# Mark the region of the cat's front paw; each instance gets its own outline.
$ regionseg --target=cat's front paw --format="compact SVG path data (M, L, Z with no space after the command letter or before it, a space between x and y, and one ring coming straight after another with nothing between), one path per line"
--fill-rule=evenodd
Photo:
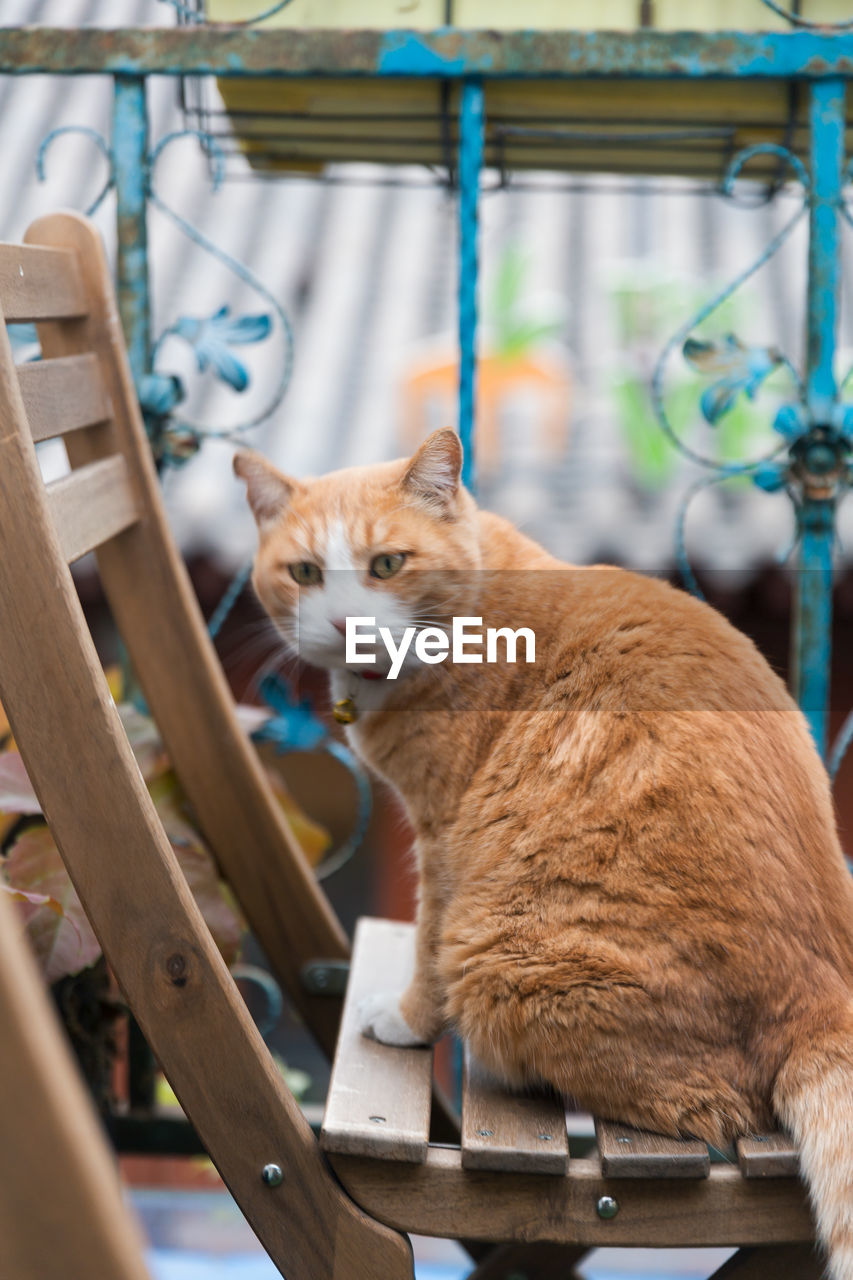
M363 999L359 1004L357 1010L358 1021L363 1035L384 1044L399 1047L412 1047L421 1045L425 1042L413 1032L401 1014L399 999L396 995L388 993L375 993Z

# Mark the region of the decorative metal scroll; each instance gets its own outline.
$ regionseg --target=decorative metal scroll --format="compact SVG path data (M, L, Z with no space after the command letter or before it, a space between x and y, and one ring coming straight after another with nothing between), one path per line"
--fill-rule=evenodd
M808 19L786 8L774 0L761 0L764 6L794 26L805 29L822 29L838 32L853 29L853 19L836 22L820 22Z
M203 7L196 7L184 3L180 0L160 0L160 2L170 5L181 18L189 22L202 25L208 21ZM256 24L277 14L290 4L292 0L278 0L278 3L274 3L252 17L238 21L229 22L229 26L246 27Z
M679 569L691 593L702 596L685 547L685 526L688 511L695 497L705 489L738 476L750 475L760 487L769 490L785 487L790 460L781 456L791 449L789 416L783 413L778 414L774 426L784 438L775 448L757 458L737 463L724 463L687 445L670 422L665 402L664 379L669 359L678 350L693 368L714 379L699 401L704 419L714 427L742 393L754 399L766 377L781 366L788 371L798 398L803 396L803 381L787 357L775 347L748 347L731 333L715 341L700 341L690 335L713 314L780 249L807 213L810 179L800 159L788 149L772 144L761 144L742 151L732 159L721 184L721 193L733 199L735 183L745 166L758 155L774 155L791 168L804 193L802 203L756 259L733 278L681 326L664 347L653 372L651 388L653 409L662 431L682 455L711 473L694 484L684 498L676 521L675 550Z
M154 178L156 163L167 146L184 137L196 137L211 158L213 192L221 186L224 160L217 142L199 129L170 132L151 150L147 158L146 187L148 201L169 219L182 234L217 260L261 297L277 320L284 338L285 348L277 384L264 407L247 420L232 426L212 426L183 419L176 410L187 394L182 381L175 373L156 368L167 339L181 340L193 350L200 374L210 369L236 392L246 391L250 380L247 368L234 349L259 342L271 334L274 321L269 313L233 316L225 304L210 316L181 316L165 328L152 346L152 371L143 378L138 393L154 454L159 466L179 465L193 455L205 438L236 438L266 420L281 402L290 380L293 360L293 335L289 320L279 301L245 265L212 241L173 208L158 192ZM39 180L45 180L47 154L60 135L74 134L90 139L105 160L108 170L103 185L85 210L87 216L96 212L115 185L114 152L100 132L84 126L70 125L52 130L42 141L37 154L36 169Z
M107 174L104 183L95 198L84 210L85 216L92 216L101 205L114 184L113 158L111 149L102 135L90 127L78 125L69 125L55 128L46 135L39 148L36 160L36 171L39 182L46 179L46 160L47 154L55 140L62 135L74 134L88 138L93 142L106 162Z
M685 528L688 511L695 497L705 489L745 475L766 492L786 491L797 511L809 499L839 500L853 484L853 404L836 404L831 421L814 424L807 410L805 383L786 355L774 346L748 346L731 332L715 340L701 340L693 336L695 330L777 253L809 211L811 180L799 157L786 148L766 143L743 150L730 163L722 184L722 195L733 198L735 182L749 162L759 154L775 154L793 175L802 190L802 202L754 262L740 272L673 335L661 354L652 377L652 402L660 427L682 455L709 472L690 487L682 502L676 522L675 553L685 584L692 593L703 597L686 551ZM784 368L791 381L794 398L780 407L772 423L780 443L760 457L736 463L723 462L689 447L675 430L668 416L664 395L664 376L669 359L677 349L694 369L710 378L700 400L701 416L713 427L730 411L741 394L754 399L770 374ZM830 753L829 768L834 776L853 737L853 712ZM798 535L779 559L789 558L802 534L803 523L797 519ZM853 212L842 199L839 210L853 226ZM845 182L853 181L853 162L845 171ZM841 391L853 375L852 368L841 383Z
M339 871L352 858L364 839L372 811L372 791L367 773L349 748L332 737L327 727L316 717L309 702L297 698L277 674L265 676L260 685L261 695L274 714L252 735L255 741L271 743L278 754L296 750L309 751L324 750L348 770L355 784L357 796L356 814L351 832L341 845L324 857L315 870L316 877L322 881Z
M165 215L184 236L218 261L264 300L271 312L234 317L226 304L209 316L182 315L166 327L151 347L150 371L143 375L137 390L154 456L159 467L181 465L209 438L236 438L265 420L281 402L290 381L293 359L293 335L289 319L277 299L245 265L212 241L172 207L156 189L155 174L157 162L166 148L183 138L196 137L210 157L213 191L219 189L223 174L223 156L216 140L201 130L189 129L167 133L145 157L145 190L147 201ZM273 330L273 316L284 337L285 350L276 387L260 412L236 426L220 427L193 422L176 412L187 394L179 375L164 369L166 342L178 340L191 347L200 374L209 369L236 392L243 392L249 386L249 372L234 349L266 339ZM368 777L350 752L330 736L327 728L307 703L294 701L284 683L274 675L261 680L261 693L272 714L253 737L273 744L277 752L296 750L326 750L351 773L358 798L353 829L343 844L324 858L315 872L323 880L341 869L361 845L369 820L372 800ZM39 147L36 163L38 179L45 180L47 154L61 135L74 134L90 139L108 167L102 186L84 212L93 215L116 184L115 152L100 133L85 126L68 125L50 131ZM251 564L238 571L208 625L214 639L247 583ZM18 345L26 345L36 338L30 326L20 326L14 336Z
M272 309L278 320L285 339L285 350L276 387L264 407L251 418L235 427L213 427L195 423L177 416L174 411L183 396L182 384L174 375L157 373L156 364L164 342L170 337L181 339L193 349L199 371L203 372L209 367L235 391L242 392L250 385L248 371L234 353L233 347L257 342L266 338L273 327L267 314L232 317L227 306L220 307L211 317L183 316L165 329L153 345L152 360L155 370L140 391L143 407L160 420L166 419L164 460L178 464L194 452L204 438L235 438L265 421L282 401L290 381L293 361L293 334L287 315L277 299L245 265L214 243L168 204L157 191L154 180L155 165L166 147L181 138L196 137L213 160L212 185L214 193L221 185L224 161L216 141L198 130L181 130L166 135L151 152L149 158L149 201L190 240L226 266L236 277L256 291Z

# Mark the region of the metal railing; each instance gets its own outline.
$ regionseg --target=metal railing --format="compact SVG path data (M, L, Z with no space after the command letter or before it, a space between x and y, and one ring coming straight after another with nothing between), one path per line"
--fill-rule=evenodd
M762 2L792 22L792 31L766 32L501 32L444 28L433 31L349 31L222 27L191 21L177 28L94 30L9 29L0 32L0 74L103 74L114 80L113 138L107 149L117 204L119 302L137 388L165 448L194 447L193 431L168 435L173 405L154 368L148 285L146 209L156 199L151 170L162 146L150 148L145 86L149 76L420 78L462 86L458 124L460 393L458 424L472 471L476 383L478 195L489 123L484 112L484 86L495 80L614 79L704 81L770 80L801 83L810 100L808 166L786 147L775 148L801 185L809 230L808 283L804 306L807 341L805 366L795 378L796 398L775 420L781 437L774 475L768 475L766 459L745 465L765 487L785 487L795 505L798 534L798 571L792 635L793 687L822 753L826 755L829 691L832 571L836 508L850 481L853 409L840 398L846 379L835 372L841 224L847 212L842 193L848 176L844 153L846 87L853 74L853 18L834 29L816 28L776 3ZM756 389L750 378L749 354L732 349L728 375L733 392ZM664 427L668 426L659 381L656 398ZM736 169L752 157L742 154L731 162Z

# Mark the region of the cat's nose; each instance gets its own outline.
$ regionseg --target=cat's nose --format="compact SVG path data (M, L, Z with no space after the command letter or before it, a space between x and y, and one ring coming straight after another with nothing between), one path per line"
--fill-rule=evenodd
M346 618L341 619L332 619L331 624L337 632L344 636L346 635Z

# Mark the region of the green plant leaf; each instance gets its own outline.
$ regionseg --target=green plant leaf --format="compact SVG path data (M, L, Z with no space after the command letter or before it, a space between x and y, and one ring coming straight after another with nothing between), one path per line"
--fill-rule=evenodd
M492 303L496 317L513 311L520 298L525 277L528 273L529 261L527 254L516 245L509 245L501 256L498 264L492 296Z
M677 462L675 453L654 417L646 383L636 376L627 375L615 381L612 388L617 417L627 449L634 480L650 491L655 491L665 486Z
M95 962L101 956L101 949L71 882L49 829L45 826L34 826L25 831L13 845L4 863L4 872L7 886L19 895L28 934L48 983L52 983L65 976L77 973Z
M518 322L506 332L495 354L504 359L513 359L523 355L538 344L554 337L561 331L561 326L557 321L549 322L531 320Z

